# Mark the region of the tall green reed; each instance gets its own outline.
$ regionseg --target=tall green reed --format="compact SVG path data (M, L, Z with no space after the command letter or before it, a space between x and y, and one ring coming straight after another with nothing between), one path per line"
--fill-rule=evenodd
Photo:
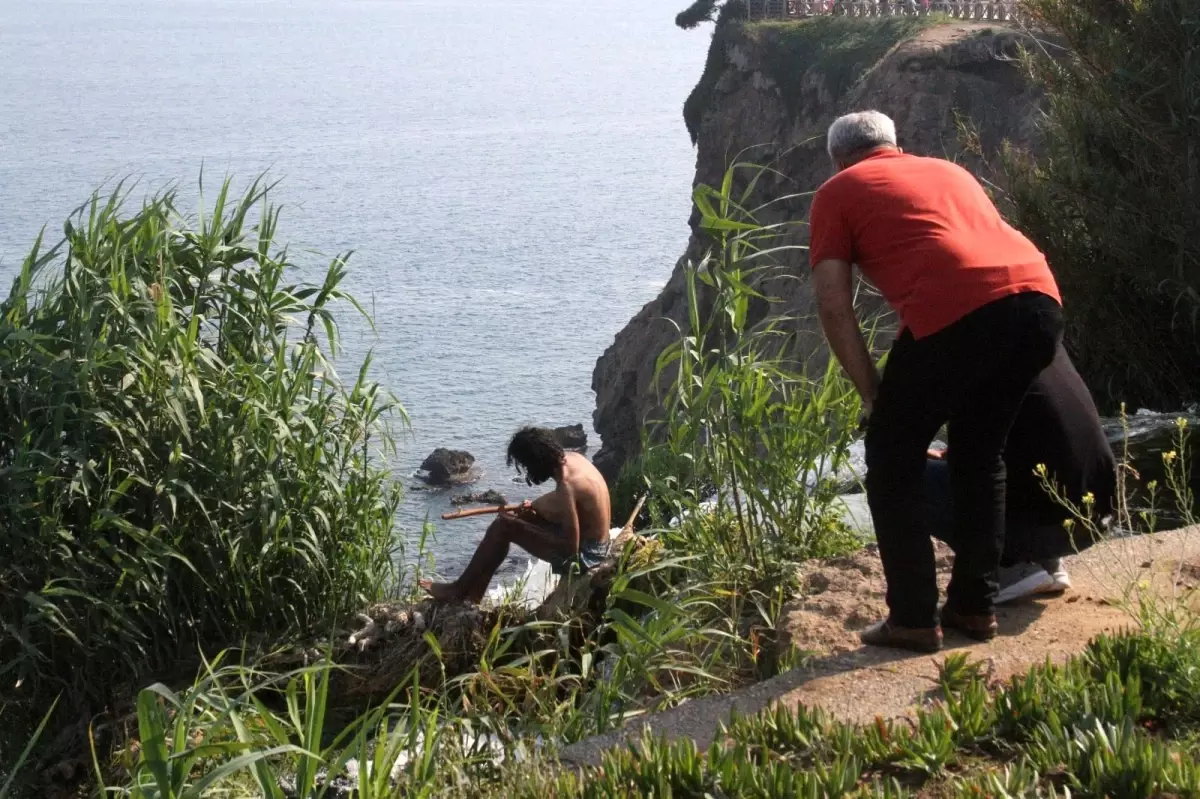
M697 186L693 197L712 247L700 261L684 266L689 316L677 340L659 356L656 378L675 370L660 430L661 440L647 445L647 460L688 465L685 474L647 474L650 492L679 518L694 516L706 498L715 504L706 521L682 524L670 536L687 538L679 543L717 562L764 576L777 566L823 551L840 539L831 506L837 488L832 477L844 464L855 434L859 400L832 360L822 373L813 375L788 360L797 343L786 331L787 314L774 315L757 324L750 323L752 304L779 302L762 291L772 278L789 277L784 257L801 248L783 243L783 235L793 223L761 224L756 219L772 204L788 200L786 196L757 207L747 207L767 167L738 163L727 169L720 187Z
M106 198L95 196L66 222L64 240L47 250L39 236L0 309L0 626L0 692L41 712L42 698L62 692L69 711L99 710L115 693L149 675L193 667L199 650L237 643L249 632L268 638L311 629L378 597L393 577L393 517L399 497L382 457L392 446L388 423L405 417L397 402L368 378L369 358L348 384L334 370L339 341L334 309L339 301L361 310L342 289L348 254L333 258L319 283L300 282L287 252L274 242L280 213L267 199L271 187L257 181L236 198L227 180L194 221L180 215L173 191L133 204L121 186Z

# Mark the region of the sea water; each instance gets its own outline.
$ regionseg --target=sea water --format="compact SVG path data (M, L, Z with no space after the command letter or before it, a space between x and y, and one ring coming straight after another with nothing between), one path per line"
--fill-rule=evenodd
M400 398L413 422L394 465L403 483L435 446L473 452L485 475L471 490L497 489L513 501L534 495L503 463L506 441L520 425L583 423L592 437L592 366L623 324L660 290L686 243L695 155L682 119L682 103L702 71L709 34L674 27L674 5L633 0L473 2L446 0L6 0L0 4L0 279L10 278L42 226L56 239L65 216L97 188L128 176L139 180L135 196L178 182L185 204L191 204L202 165L209 191L228 173L242 185L265 170L282 181L275 195L284 206L280 236L311 278L336 253L353 248L348 287L375 317L375 332L345 308L341 368L350 378L367 350L374 352L375 377ZM397 519L405 535L415 539L427 517L438 523L432 546L438 570L449 575L461 569L487 525L487 518L441 523L452 492L409 491ZM515 551L503 574L519 575L526 564Z

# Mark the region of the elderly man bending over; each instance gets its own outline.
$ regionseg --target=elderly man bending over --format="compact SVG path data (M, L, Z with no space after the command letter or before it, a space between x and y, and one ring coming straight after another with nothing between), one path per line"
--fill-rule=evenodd
M948 161L905 154L897 146L894 122L882 113L869 111L842 116L830 126L826 145L838 172L820 187L812 202L810 255L821 323L832 350L861 395L868 418L866 440L867 496L887 583L888 617L860 634L864 643L927 651L941 648L943 626L984 641L996 636L995 601L1005 526L1006 475L1003 454L1009 430L1032 382L1052 361L1063 332L1060 293L1042 252L1004 221L978 182L965 170ZM943 424L947 423L956 558L947 599L939 615L933 551L923 503L923 476L928 446ZM902 324L881 378L867 350L852 304L852 263L878 288Z

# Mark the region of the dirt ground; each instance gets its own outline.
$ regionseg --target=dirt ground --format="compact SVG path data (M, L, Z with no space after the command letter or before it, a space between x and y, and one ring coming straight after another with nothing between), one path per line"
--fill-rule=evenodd
M938 698L938 666L949 652L966 651L972 660L985 663L988 677L997 683L1048 659L1059 662L1081 651L1096 634L1137 626L1137 609L1167 611L1185 606L1200 609L1200 526L1152 535L1106 541L1064 561L1075 587L1061 597L1026 600L998 608L999 636L991 642L981 643L947 632L944 651L936 656L862 646L856 633L885 615L883 570L874 546L848 557L805 563L800 577L805 590L786 607L780 622L781 639L810 655L801 667L726 696L696 700L666 712L635 720L622 729L566 748L562 758L573 763L596 763L603 749L623 744L648 728L653 735L692 738L702 749L708 746L719 727L732 713L753 714L773 704L819 706L847 722L865 723L877 718L901 718ZM944 590L953 557L946 548L938 549L939 582Z

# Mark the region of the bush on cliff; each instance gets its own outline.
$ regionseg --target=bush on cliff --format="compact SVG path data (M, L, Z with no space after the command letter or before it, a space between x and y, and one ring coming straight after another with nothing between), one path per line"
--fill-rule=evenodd
M224 185L212 207L191 226L177 215L173 193L157 196L130 212L119 189L110 199L94 198L67 222L64 242L46 252L36 243L0 309L0 667L5 701L27 702L38 716L58 693L71 713L94 710L150 673L194 668L198 650L239 642L248 632L269 637L318 625L378 595L391 576L395 493L376 451L390 445L384 420L396 404L361 372L352 386L341 383L330 360L339 340L330 305L340 299L346 259L334 258L319 285L292 282L293 267L272 240L278 216L258 183L236 200Z
M721 5L715 19L716 24L701 77L685 101L683 111L685 122L693 143L697 142L701 117L710 104L718 80L725 67L725 48L732 40L733 35L742 21L748 16L745 4L736 0ZM676 24L685 29L695 28L701 22L712 18L715 3L704 0L697 0L693 5L677 16Z
M1105 0L1029 0L1030 11L1064 38L1069 54L1058 59L1042 53L1026 59L1033 78L1046 89L1045 154L1037 157L1009 151L1003 161L1012 192L1015 220L1047 253L1065 291L1069 313L1068 339L1073 355L1098 397L1111 409L1120 401L1151 407L1173 407L1200 396L1200 340L1196 328L1200 303L1200 20L1192 0L1148 0L1136 4Z

